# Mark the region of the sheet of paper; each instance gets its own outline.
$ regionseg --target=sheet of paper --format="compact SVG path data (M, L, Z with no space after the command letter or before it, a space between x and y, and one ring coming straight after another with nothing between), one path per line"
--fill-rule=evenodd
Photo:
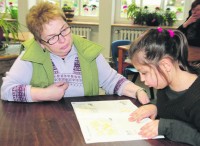
M86 143L108 142L114 141L118 141L137 140L144 139L137 133L139 132L141 127L152 119L147 118L143 120L143 121L139 123L133 122L129 122L128 119L129 115L135 110L137 109L137 105L136 107L130 100L110 100L108 101L100 101L78 102L73 102L71 103L75 112L77 118L83 135ZM158 136L155 138L165 138L162 136Z

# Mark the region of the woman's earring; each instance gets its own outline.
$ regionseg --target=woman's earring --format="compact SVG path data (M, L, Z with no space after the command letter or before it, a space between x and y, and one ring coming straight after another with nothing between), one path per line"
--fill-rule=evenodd
M43 52L46 52L46 50L47 49L43 48Z

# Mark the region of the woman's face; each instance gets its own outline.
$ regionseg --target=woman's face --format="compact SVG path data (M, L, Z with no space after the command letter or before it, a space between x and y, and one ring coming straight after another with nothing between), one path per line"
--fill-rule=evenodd
M52 53L63 58L70 52L73 43L72 38L71 31L67 23L60 17L53 20L48 23L43 25L43 31L41 34L41 40L42 38L40 45L41 43L42 48L49 50Z
M198 5L194 8L192 10L192 15L198 19L200 18L200 4Z
M147 86L152 87L156 89L161 89L167 86L168 85L166 80L163 76L157 69L156 67L152 65L153 66L148 65L144 65L137 60L139 60L143 57L143 53L139 53L138 52L137 57L133 57L132 62L134 66L138 71L140 75L140 80Z

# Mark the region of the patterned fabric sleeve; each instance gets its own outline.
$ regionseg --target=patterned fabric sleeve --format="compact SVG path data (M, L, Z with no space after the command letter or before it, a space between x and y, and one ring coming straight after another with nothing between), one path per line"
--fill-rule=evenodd
M31 89L30 82L32 74L32 66L30 62L24 61L23 61L20 59L22 55L20 55L16 60L10 70L10 71L6 73L6 77L3 77L3 83L1 89L1 99L3 100L21 102L32 102L32 99L30 93L30 87Z
M122 90L124 86L125 85L130 82L125 77L120 74L119 74L112 68L110 66L105 59L101 53L97 58L96 60L97 64L99 77L99 81L100 87L102 87L106 92L106 94L116 94L121 95L122 91Z
M23 102L27 102L26 98L26 94L25 90L26 86L24 85L20 85L13 87L12 90L13 99L14 101Z

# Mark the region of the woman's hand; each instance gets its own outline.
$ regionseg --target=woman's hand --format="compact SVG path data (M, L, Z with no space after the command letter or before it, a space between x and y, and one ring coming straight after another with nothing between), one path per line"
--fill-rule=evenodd
M45 89L46 91L47 96L49 97L48 99L52 101L57 101L61 99L64 95L65 91L68 87L68 84L65 82L59 82L55 83L49 86Z
M122 95L125 95L129 97L136 98L138 99L140 103L145 104L149 103L149 101L150 101L148 96L147 94L142 88L131 82L129 82L129 83L125 85L122 91Z
M148 117L152 119L156 119L155 118L157 115L157 107L155 105L151 104L147 105L145 105L138 108L137 110L130 114L129 121L132 121L130 122L135 121L140 122L141 120Z
M140 103L145 104L149 103L150 102L149 98L147 94L144 90L140 90L137 94L137 99L138 99ZM136 92L137 92L137 91L136 90Z
M65 91L68 87L69 85L65 82L59 82L55 83L51 85L46 88L41 88L31 87L31 95L33 102L44 101L57 101L61 99L64 95Z
M184 29L185 28L189 26L191 24L195 22L196 22L197 18L198 20L199 18L193 15L191 15L188 20L184 23L183 24Z
M153 121L152 121L146 124L139 130L142 130L138 133L143 137L150 139L155 137L158 136L158 132L159 120L155 120Z

